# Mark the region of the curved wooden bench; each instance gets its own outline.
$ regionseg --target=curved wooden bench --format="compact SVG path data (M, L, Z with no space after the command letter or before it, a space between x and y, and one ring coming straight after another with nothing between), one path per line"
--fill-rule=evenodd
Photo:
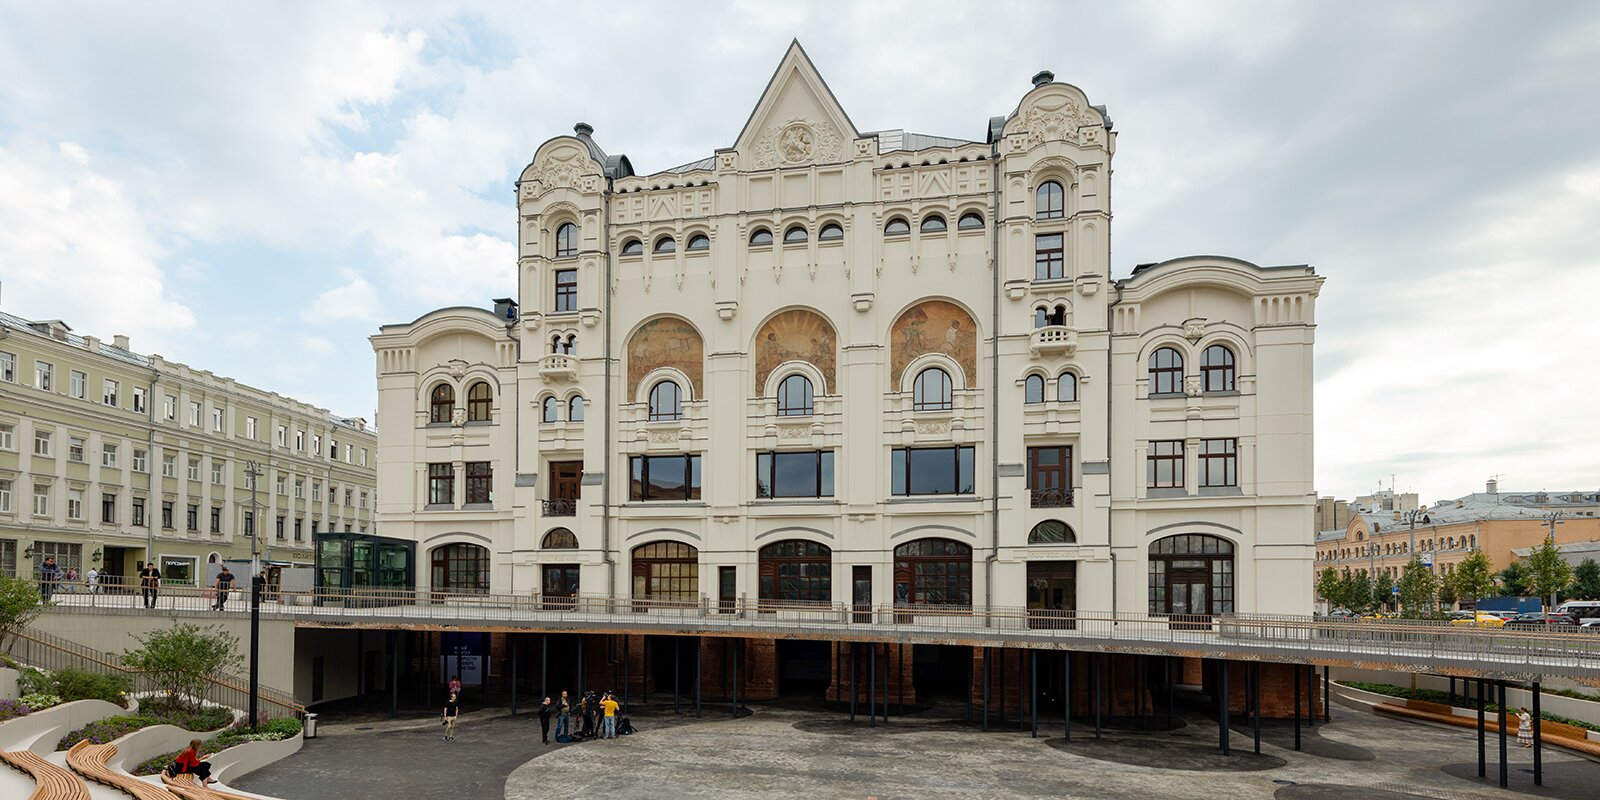
M33 777L37 787L28 800L91 800L87 785L77 775L47 760L42 756L30 750L17 751L0 751L0 759Z
M1476 717L1465 717L1384 703L1373 705L1375 711L1386 714L1473 729L1477 727ZM1548 746L1557 746L1595 757L1600 757L1600 745L1585 739L1582 740L1554 734L1549 728L1561 724L1543 720L1541 726L1541 741ZM1485 714L1485 732L1498 735L1499 729L1497 711ZM1515 736L1517 725L1515 718L1508 714L1507 721L1507 736Z
M239 794L203 785L194 774L185 774L173 776L163 772L161 776L162 782L174 793L188 800L259 800L259 798Z
M182 800L178 796L160 786L144 781L129 773L110 768L107 763L117 750L114 744L94 745L84 738L68 750L67 761L71 768L84 777L122 791L140 800Z

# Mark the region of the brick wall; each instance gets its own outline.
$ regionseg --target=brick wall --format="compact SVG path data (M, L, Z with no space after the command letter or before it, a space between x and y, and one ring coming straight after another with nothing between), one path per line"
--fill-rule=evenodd
M851 698L851 658L856 657L856 699L858 703L870 703L869 691L874 689L878 692L877 702L882 703L886 695L891 706L916 703L916 693L913 679L914 661L914 645L859 643L833 643L831 650L831 681L825 693L825 699L830 702L848 703ZM874 686L869 668L872 650L876 652L877 677Z

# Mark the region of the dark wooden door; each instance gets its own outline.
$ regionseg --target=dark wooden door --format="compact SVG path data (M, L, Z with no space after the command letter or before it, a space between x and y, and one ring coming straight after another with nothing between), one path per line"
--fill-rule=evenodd
M872 619L872 591L871 570L870 566L858 565L852 567L852 589L853 617L855 623L870 623Z
M737 590L736 567L730 566L721 566L719 570L719 612L726 614L734 613L737 596Z

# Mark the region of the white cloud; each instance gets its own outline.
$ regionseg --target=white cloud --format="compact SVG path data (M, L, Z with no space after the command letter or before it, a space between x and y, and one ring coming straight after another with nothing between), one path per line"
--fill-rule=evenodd
M357 321L378 324L383 321L382 306L376 289L366 279L351 271L346 271L344 277L348 280L345 284L329 289L318 295L309 307L300 313L301 320L314 325L323 325L343 321Z

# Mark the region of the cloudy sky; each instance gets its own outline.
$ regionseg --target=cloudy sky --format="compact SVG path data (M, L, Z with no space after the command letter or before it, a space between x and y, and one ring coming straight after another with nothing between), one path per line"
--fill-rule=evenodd
M368 336L380 322L407 321L438 305L483 303L514 290L512 181L541 141L588 120L601 144L647 173L702 157L733 140L790 39L798 36L857 125L983 139L987 117L1011 111L1037 69L1048 67L1108 107L1118 129L1114 271L1183 254L1222 252L1264 264L1312 263L1328 279L1318 307L1317 419L1319 492L1349 497L1390 479L1433 500L1472 491L1497 472L1509 489L1599 489L1600 199L1600 5L1577 3L1382 2L1284 3L597 3L454 5L431 3L121 4L2 1L0 18L0 309L31 318L63 318L84 334L129 333L135 346L355 415L371 416L375 401Z

